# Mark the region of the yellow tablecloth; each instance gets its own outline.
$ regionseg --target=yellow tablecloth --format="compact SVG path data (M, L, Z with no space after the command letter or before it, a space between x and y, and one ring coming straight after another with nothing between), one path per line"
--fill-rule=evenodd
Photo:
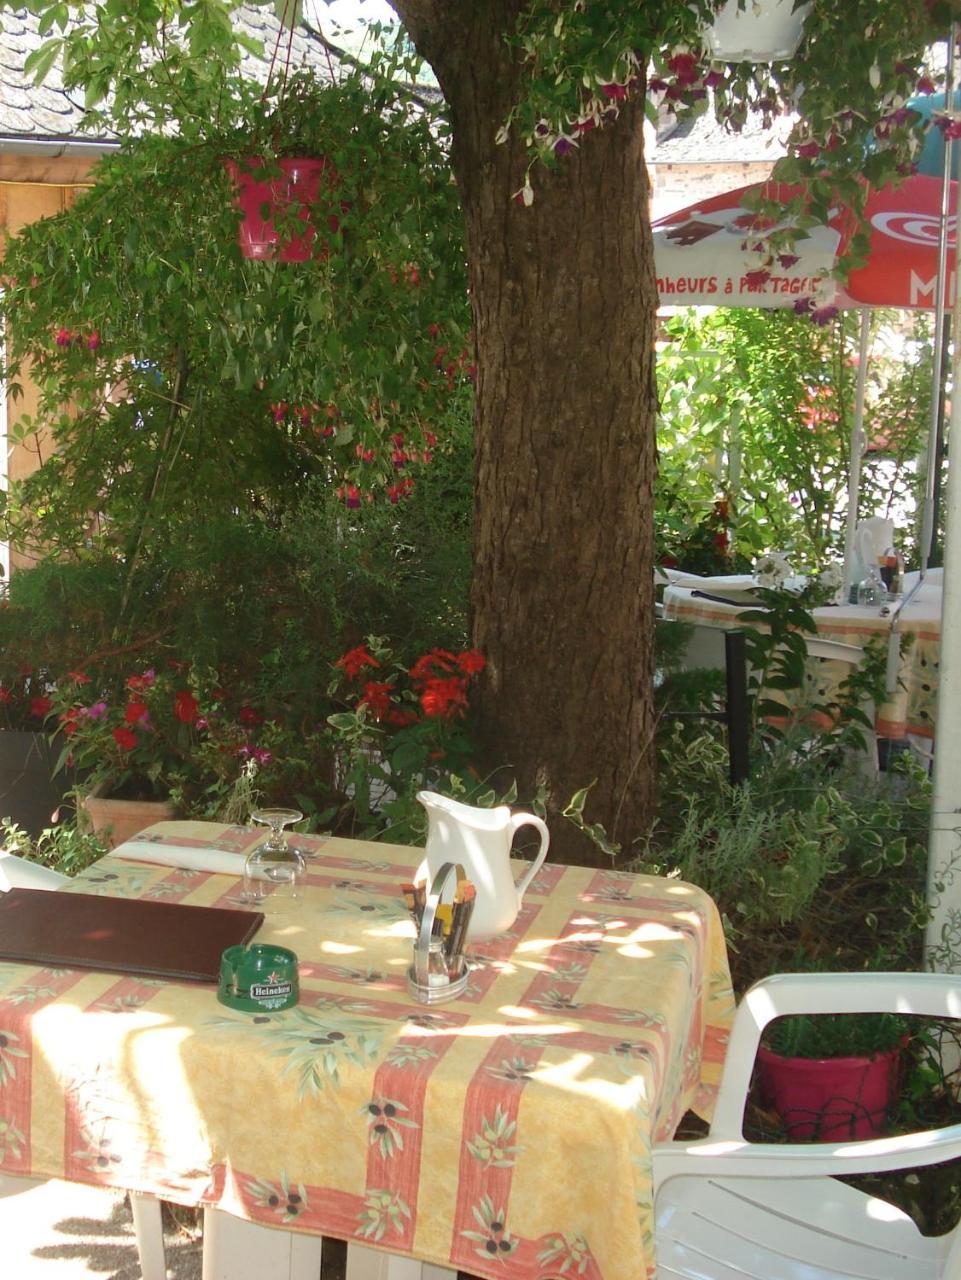
M301 960L301 1003L287 1012L249 1016L223 1007L210 987L99 973L0 964L0 1170L143 1190L184 1204L216 1206L255 1221L349 1239L490 1277L633 1280L653 1269L651 1142L670 1135L687 1108L710 1113L733 1004L724 941L715 905L703 891L677 881L546 864L529 890L513 932L474 949L479 963L463 998L429 1009L411 1000L404 981L414 935L398 889L422 856L416 849L322 837L299 839L311 855L307 899L298 920L266 926L257 937L294 947ZM111 855L79 877L70 890L209 905L238 905L237 879L132 862ZM163 840L244 851L264 834L211 824L165 823L151 829Z
M934 737L940 654L940 590L927 593L904 607L898 619L900 658L897 673L897 687L876 709L876 730L882 737L900 738L909 733L927 737ZM815 608L812 613L819 637L847 644L865 646L875 638L887 643L894 616L882 616L878 607L844 606ZM664 592L664 615L667 619L730 630L740 626L739 617L746 606L727 604L704 598L689 588L670 586Z

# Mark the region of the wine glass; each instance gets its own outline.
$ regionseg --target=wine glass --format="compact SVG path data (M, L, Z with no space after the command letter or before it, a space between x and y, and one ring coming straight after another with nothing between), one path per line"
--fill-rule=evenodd
M261 907L271 913L281 913L293 910L302 899L306 880L306 864L303 854L289 844L285 828L301 820L303 816L298 810L282 808L265 808L252 811L251 821L269 826L270 831L266 839L253 850L246 859L244 873L244 900L250 904Z

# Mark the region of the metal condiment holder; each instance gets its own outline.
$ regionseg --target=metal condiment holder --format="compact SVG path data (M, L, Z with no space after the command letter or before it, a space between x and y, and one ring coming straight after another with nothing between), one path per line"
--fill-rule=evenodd
M463 867L459 864L447 862L442 865L435 876L428 893L414 949L414 962L407 970L408 989L417 1001L427 1004L435 1004L455 998L465 991L469 979L469 966L465 956L461 953L448 965L438 938L434 937L434 926L444 890L452 876L462 880L466 878Z

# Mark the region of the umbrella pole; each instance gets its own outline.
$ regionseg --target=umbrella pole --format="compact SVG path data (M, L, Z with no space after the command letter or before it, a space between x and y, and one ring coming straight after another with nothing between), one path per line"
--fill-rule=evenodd
M927 899L933 915L926 928L926 957L929 967L955 972L961 971L961 646L947 641L961 632L961 573L950 571L952 566L961 566L961 451L949 458L945 502L944 573L940 638L940 672L935 721L936 728L927 877ZM950 439L961 442L961 343L956 339L961 332L961 290L953 289L951 379ZM961 235L955 234L954 279L961 270ZM951 31L948 64L951 68L958 30L956 26ZM945 172L950 173L951 147L945 145ZM945 98L953 110L953 92ZM946 255L939 259L939 272L946 262ZM955 209L955 219L961 214L961 207Z
M945 339L946 289L946 267L948 263L948 240L950 211L950 185L953 160L953 140L945 135L943 147L943 168L941 198L941 212L938 245L938 271L935 290L934 346L932 364L935 382L932 393L925 471L924 495L919 550L921 580L925 578L932 549L939 493L938 471L943 423L941 393L943 388ZM945 110L950 113L955 108L955 88L954 79L957 30L955 25L949 34L945 78ZM951 331L957 334L956 316Z
M854 563L862 457L865 449L864 421L867 373L870 333L870 321L868 309L863 307L860 311L859 342L859 358L853 422L850 439L849 454L848 505L844 552L844 602L850 598L851 589L856 585Z

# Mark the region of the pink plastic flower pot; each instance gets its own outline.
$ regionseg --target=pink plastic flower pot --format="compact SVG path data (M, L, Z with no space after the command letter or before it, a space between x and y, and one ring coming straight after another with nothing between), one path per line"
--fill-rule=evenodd
M786 1058L761 1047L758 1051L758 1083L762 1098L780 1115L789 1137L833 1141L873 1137L881 1132L899 1084L900 1045L871 1057L850 1057L827 1059Z
M318 239L311 212L318 199L322 178L329 187L336 182L336 173L326 158L279 158L269 166L269 176L261 177L257 171L264 168L264 161L255 157L239 162L227 159L226 167L237 185L237 203L243 215L239 228L239 245L244 258L260 260L268 259L291 262L325 257L328 251L326 244ZM329 215L327 220L332 232L340 226L336 215ZM304 224L302 234L289 229L291 222Z

